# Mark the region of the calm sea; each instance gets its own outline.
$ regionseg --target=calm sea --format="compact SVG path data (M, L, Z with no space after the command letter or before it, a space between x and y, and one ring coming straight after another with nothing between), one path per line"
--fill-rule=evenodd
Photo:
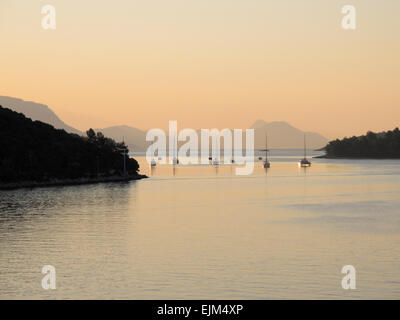
M142 157L138 158L142 169L151 178L134 182L0 191L0 299L112 298L133 299L297 299L400 298L400 160L334 160L314 159L311 168L299 169L296 163L302 151L271 151L271 167L267 172L259 161L251 176L235 176L234 166L157 166L152 172ZM341 270L344 265L353 265L356 270L356 290L344 290L341 285L342 277ZM56 290L44 290L41 285L43 265L53 265L56 269Z

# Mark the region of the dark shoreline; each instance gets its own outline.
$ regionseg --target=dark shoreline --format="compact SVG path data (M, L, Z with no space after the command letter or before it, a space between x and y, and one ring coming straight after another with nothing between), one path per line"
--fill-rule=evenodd
M92 184L114 182L120 182L127 181L140 180L148 177L145 175L138 174L133 176L124 177L118 176L114 176L98 178L90 178L68 179L56 179L49 181L38 182L34 181L26 181L7 183L0 183L0 190L12 190L26 188L32 189L33 188L49 187L58 186L66 186L79 185Z
M359 156L361 157L341 156L333 156L321 155L319 156L315 156L311 158L320 159L339 159L358 160L400 160L400 158L398 157L365 157Z

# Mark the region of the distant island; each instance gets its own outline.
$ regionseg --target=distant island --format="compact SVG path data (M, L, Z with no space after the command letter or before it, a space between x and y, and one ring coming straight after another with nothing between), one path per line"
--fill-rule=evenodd
M22 114L0 106L0 189L10 189L22 187L30 187L117 181L140 179L146 177L138 173L139 165L136 160L128 157L129 151L125 143L118 143L111 139L106 137L100 132L96 133L93 129L88 130L86 138L76 134L68 133L64 130L55 128L48 124L27 118Z
M338 139L330 142L323 149L327 154L319 158L358 158L381 159L400 159L400 130L397 128L393 130L379 133L369 132L365 135L357 137L345 138L341 140Z

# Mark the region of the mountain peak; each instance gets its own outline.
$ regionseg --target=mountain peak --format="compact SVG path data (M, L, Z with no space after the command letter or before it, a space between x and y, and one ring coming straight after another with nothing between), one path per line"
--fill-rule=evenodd
M255 130L255 145L257 149L265 147L265 135L268 134L268 144L270 148L293 149L302 148L304 141L304 133L307 137L307 144L309 148L320 148L326 145L329 142L326 138L316 133L310 132L305 132L284 121L275 121L267 123L263 120L258 120L250 127Z
M255 129L263 127L267 125L268 123L266 121L259 119L260 120L256 120L250 128L253 129Z

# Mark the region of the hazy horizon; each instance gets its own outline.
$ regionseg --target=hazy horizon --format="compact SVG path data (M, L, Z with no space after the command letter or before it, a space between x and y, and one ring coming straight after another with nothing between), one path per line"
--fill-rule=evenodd
M364 134L369 130L376 131L390 130L400 125L400 93L395 91L400 83L400 45L398 39L400 2L392 0L367 2L358 0L351 1L357 10L357 30L348 31L341 29L343 1L318 2L309 0L294 1L218 1L187 2L176 0L167 2L145 3L134 1L69 1L51 0L57 11L57 30L42 30L41 24L43 0L19 1L3 0L0 4L0 34L2 38L2 70L5 75L0 81L1 95L15 97L48 105L64 122L79 130L124 125L145 129L157 127L166 128L169 120L177 120L182 127L201 128L247 128L259 118L267 122L284 121L305 131L317 132L329 139Z

